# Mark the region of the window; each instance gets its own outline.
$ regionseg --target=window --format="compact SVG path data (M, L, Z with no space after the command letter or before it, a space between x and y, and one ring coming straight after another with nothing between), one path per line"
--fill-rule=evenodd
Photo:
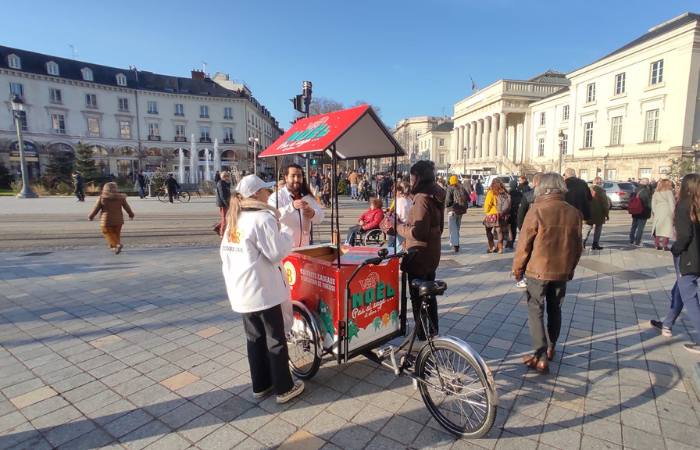
M200 129L200 141L207 142L211 141L210 140L210 128L206 126L201 126Z
M562 109L562 121L565 121L569 119L569 105L564 105Z
M663 82L663 60L659 60L652 63L651 64L650 85L658 84Z
M51 127L53 132L60 134L66 134L65 123L65 118L63 114L51 114Z
M128 98L118 98L118 105L119 111L128 111L129 109Z
M10 54L7 58L8 66L13 69L21 69L21 62L20 58L16 55L14 54Z
M640 179L645 178L651 178L652 174L652 169L650 168L640 168L639 171L639 177Z
M233 119L232 108L230 107L224 107L224 119L229 120Z
M49 75L59 76L60 75L59 68L58 64L54 61L50 61L46 63L46 70Z
M124 139L130 139L131 137L131 133L130 122L125 120L121 120L123 121L119 121L120 138Z
M88 81L94 81L92 69L86 67L82 69L81 68L81 72L83 80Z
M159 124L156 122L150 122L148 125L149 137L159 137L160 135L159 128Z
M26 111L18 111L17 114L18 114L18 118L21 130L24 131L28 131L28 126L27 122Z
M23 91L23 84L19 83L10 82L10 92L12 97L17 96L21 98L25 97L24 96Z
M584 124L584 131L583 148L592 148L593 146L593 122L587 122L585 123Z
M438 144L440 147L444 147L445 143L445 142L444 138L440 138L442 139L439 139Z
M86 103L86 107L91 108L97 108L96 94L85 94Z
M538 141L538 155L539 157L543 157L544 156L545 146L545 139L543 138L539 138Z
M182 104L175 104L175 111L174 115L179 116L184 116L184 105Z
M560 150L563 155L567 154L568 150L568 135L563 133L560 137Z
M545 112L541 112L539 118L539 124L540 126L544 126L546 123L546 116Z
M621 145L622 143L621 136L622 138L622 116L616 116L611 118L611 126L610 145L613 146Z
M147 113L152 114L158 114L158 110L157 103L156 101L148 101L147 104Z
M201 105L200 108L200 118L209 118L209 113L208 106L206 105Z
M53 88L49 88L50 103L59 104L63 103L62 102L62 94L60 89Z
M609 180L615 180L617 177L617 170L615 169L607 169L605 178Z
M588 170L586 169L581 169L579 173L579 178L583 180L587 180L588 178Z
M444 153L440 153L439 156L439 163L440 165L444 165L445 163L445 155Z
M224 130L224 142L227 143L233 143L234 138L233 135L233 128L229 127L225 127Z
M658 138L658 132L659 110L657 109L646 111L644 142L656 142Z
M95 137L99 137L100 135L100 130L99 121L97 118L91 117L87 117L88 134L91 136Z
M116 83L120 86L126 86L127 84L127 78L124 74L120 73L118 73L115 78L116 78Z
M615 76L615 86L614 95L620 95L625 93L625 87L626 75L624 72L616 75Z
M586 103L590 103L595 101L595 83L590 83L587 85L586 96Z
M185 137L185 125L181 124L176 124L175 127L175 134L176 138L180 138L184 139Z

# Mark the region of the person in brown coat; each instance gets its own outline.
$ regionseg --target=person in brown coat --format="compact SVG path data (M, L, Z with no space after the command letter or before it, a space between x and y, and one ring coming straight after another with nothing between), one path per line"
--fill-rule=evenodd
M413 203L409 212L407 223L397 225L397 233L405 239L404 247L411 253L405 257L402 263L402 269L407 273L409 286L414 278L429 281L435 280L436 272L440 260L441 250L441 237L444 227L444 216L446 192L436 184L434 162L422 160L413 165L410 170L410 181ZM420 311L420 301L416 290L410 287L410 293L418 340L426 340L426 332L436 334L438 330L438 320L437 301L434 295L429 301L429 319L432 330L424 330L418 319Z
M579 210L565 201L566 186L562 177L554 172L542 175L539 185L535 189L535 201L525 217L512 266L513 274L518 281L527 276L527 290L528 320L534 353L523 358L525 364L541 373L549 373L548 362L553 359L555 345L559 337L561 326L561 308L566 292L567 281L572 279L582 251L582 215ZM545 331L543 315L546 304L547 314L547 335Z
M100 214L100 220L101 230L110 248L114 250L115 254L119 254L123 247L120 241L121 228L122 228L124 221L122 209L126 211L130 219L134 219L134 214L126 200L126 195L118 192L117 184L113 182L104 184L102 192L88 218L91 222L99 212Z

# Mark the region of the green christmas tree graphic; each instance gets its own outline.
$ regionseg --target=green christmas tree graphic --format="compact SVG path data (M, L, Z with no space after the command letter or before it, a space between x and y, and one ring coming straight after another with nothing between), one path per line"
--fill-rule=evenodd
M373 322L374 328L375 331L380 329L382 324L381 318L380 317L376 317Z
M331 335L331 338L335 334L335 330L332 317L330 310L328 306L324 301L320 301L319 308L319 313L321 321L321 325L324 330L324 332Z
M359 329L355 322L351 320L348 324L348 341L351 342L353 337L357 337L359 332Z
M391 312L390 318L393 326L397 326L396 325L398 321L398 317L397 310L396 312L395 310Z

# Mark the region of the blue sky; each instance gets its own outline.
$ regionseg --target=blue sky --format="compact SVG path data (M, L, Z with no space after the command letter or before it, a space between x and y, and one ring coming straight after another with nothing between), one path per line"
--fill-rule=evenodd
M228 72L233 79L244 80L286 129L294 115L289 98L300 91L302 79L314 81L314 94L349 104L361 99L381 107L382 118L389 126L405 116L451 114L455 102L471 93L470 75L480 88L500 78L526 79L550 68L566 72L591 62L644 33L648 28L687 11L700 12L700 1L592 0L586 1L436 0L419 2L414 0L290 1L277 0L223 1L75 1L36 0L7 3L3 9L6 15L0 30L0 44L71 58L70 43L76 47L79 59L118 67L136 66L140 69L187 77L190 70L207 62L207 72Z

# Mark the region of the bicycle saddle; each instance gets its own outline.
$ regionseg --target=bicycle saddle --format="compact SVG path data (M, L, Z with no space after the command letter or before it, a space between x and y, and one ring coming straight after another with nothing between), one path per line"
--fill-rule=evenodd
M447 288L447 284L443 280L427 281L420 279L414 279L411 283L411 287L418 290L418 295L422 297L426 296L437 295L442 295Z

